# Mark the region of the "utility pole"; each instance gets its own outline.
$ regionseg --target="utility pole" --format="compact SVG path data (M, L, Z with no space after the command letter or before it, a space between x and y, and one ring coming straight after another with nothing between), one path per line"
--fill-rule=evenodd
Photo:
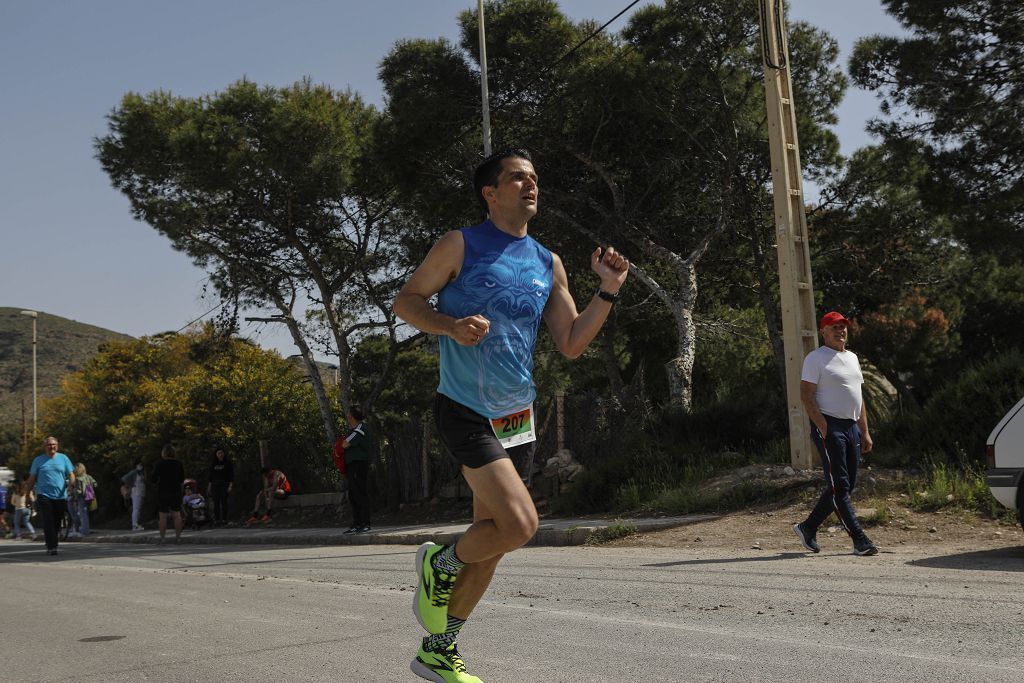
M783 1L779 0L758 0L760 22L774 200L774 222L776 234L782 316L791 463L795 469L808 469L815 461L815 451L810 439L809 420L805 414L800 400L800 380L803 358L817 347L814 299L795 112L790 74Z
M481 77L482 119L483 150L485 158L491 156L491 138L489 112L488 73L487 68L485 38L484 0L478 0L478 24L480 59Z

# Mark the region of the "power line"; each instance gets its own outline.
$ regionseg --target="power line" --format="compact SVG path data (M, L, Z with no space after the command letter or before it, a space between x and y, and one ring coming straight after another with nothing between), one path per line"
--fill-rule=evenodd
M512 94L501 104L506 104L526 90L557 66L559 64L567 59L572 55L593 39L599 35L620 17L642 0L634 0L614 16L581 41L571 48L557 59L538 73L533 78Z
M193 324L201 320L218 309L224 306L228 301L223 299L221 302L198 317L191 321L187 323L182 327L175 332L176 334L181 332L186 329Z
M597 36L624 14L643 0L634 0L585 38L572 47L548 65L542 68L532 79L503 98L496 106L505 106L521 96L527 89L557 66L568 58ZM465 126L453 137L451 142L442 150L441 154L451 149L460 141L465 134L480 127L480 122L474 121ZM625 53L631 50L633 46L628 46Z

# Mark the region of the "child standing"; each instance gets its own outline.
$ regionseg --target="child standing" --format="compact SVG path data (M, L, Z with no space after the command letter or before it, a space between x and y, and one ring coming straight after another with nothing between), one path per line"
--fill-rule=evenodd
M27 532L32 540L35 540L36 532L31 522L32 508L32 504L34 496L33 491L26 489L27 477L20 482L16 484L12 492L11 502L14 508L14 539L20 538L22 534L22 527Z

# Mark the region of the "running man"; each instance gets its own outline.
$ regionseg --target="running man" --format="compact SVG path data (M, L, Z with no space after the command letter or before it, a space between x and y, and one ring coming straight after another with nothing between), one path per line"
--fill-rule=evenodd
M834 311L824 315L819 323L824 345L808 354L803 363L801 381L801 399L811 423L812 439L821 457L825 479L825 487L815 507L805 521L794 525L794 531L805 548L815 553L821 552L816 537L816 531L833 510L853 541L855 555L874 555L879 551L862 529L851 503L850 495L854 490L861 453L871 452L873 446L862 396L863 376L857 355L846 349L848 337L848 319Z
M485 592L502 555L526 544L538 530L538 515L527 487L535 448L533 353L541 319L545 320L559 351L571 359L580 356L602 327L626 279L630 263L610 247L592 252L591 269L600 279L600 287L583 311L578 313L561 259L528 236L528 222L537 214L539 194L538 177L528 152L517 148L490 156L475 170L474 191L489 220L478 225L449 232L438 241L395 298L395 314L419 330L440 336L440 382L435 400L435 416L440 436L473 491L474 523L454 545L423 544L415 557L418 580L413 613L428 633L410 667L420 677L440 683L473 683L481 680L469 674L456 646L458 633ZM437 310L428 302L437 294Z

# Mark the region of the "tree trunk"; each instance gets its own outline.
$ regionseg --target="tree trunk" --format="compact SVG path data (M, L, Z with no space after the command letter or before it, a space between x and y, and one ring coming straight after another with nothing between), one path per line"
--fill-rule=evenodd
M299 350L310 377L312 385L324 423L328 443L333 445L337 437L337 419L323 383L319 369L314 360L308 345L302 335L294 318L289 317L286 321L295 343Z
M679 405L688 414L692 409L692 378L696 349L696 331L693 322L693 310L697 295L697 283L695 266L688 262L680 274L682 276L678 294L671 308L677 334L677 356L667 362L665 366L668 375L669 395L671 404Z
M272 292L272 297L282 315L281 320L286 324L294 342L299 350L311 382L320 410L329 444L333 445L337 437L337 419L323 383L321 376L310 349L295 319L291 308L277 292Z

